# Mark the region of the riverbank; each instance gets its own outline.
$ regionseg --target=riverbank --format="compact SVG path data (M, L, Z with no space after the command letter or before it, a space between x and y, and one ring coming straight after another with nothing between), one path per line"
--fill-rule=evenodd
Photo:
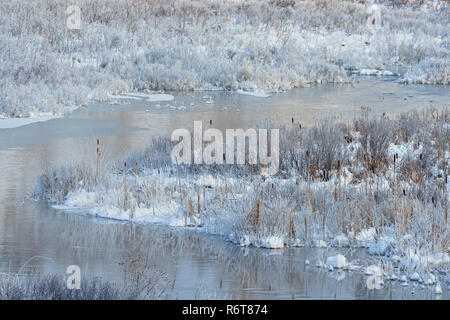
M194 2L175 1L75 1L82 11L80 28L73 30L66 28L67 21L66 4L45 0L1 2L0 47L0 60L5 61L0 67L0 116L21 117L30 113L49 112L56 115L65 114L94 100L106 101L121 93L147 90L156 91L224 90L263 93L283 91L316 83L351 83L354 75L399 75L402 83L449 84L449 77L448 8L445 2L439 0L428 6L416 7L414 1L400 7L386 0L374 10L371 5L352 1L232 1L220 2L207 0ZM381 23L375 30L366 23L376 10L380 11Z

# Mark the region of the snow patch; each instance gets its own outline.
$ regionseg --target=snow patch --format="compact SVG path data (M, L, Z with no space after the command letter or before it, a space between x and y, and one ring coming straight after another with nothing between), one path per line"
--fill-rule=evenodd
M36 114L31 114L27 117L11 118L0 116L0 129L8 129L15 128L35 123L40 122L42 122L54 119L60 118L62 116L57 116L50 113L40 113Z
M346 266L347 264L347 260L344 255L339 254L335 256L328 257L327 260L326 264L331 266L334 268L342 268Z
M251 91L237 90L237 93L245 95L248 95L261 98L267 98L271 96L272 95L262 90Z

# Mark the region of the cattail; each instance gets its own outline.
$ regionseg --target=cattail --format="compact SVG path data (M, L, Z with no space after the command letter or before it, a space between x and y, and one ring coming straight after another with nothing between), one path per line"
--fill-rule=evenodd
M210 126L212 126L212 119L210 119Z
M419 157L422 162L423 158L422 152Z
M307 238L308 232L308 226L307 219L305 216L304 220L305 230L305 238Z
M124 191L124 200L123 207L125 212L127 210L128 194L128 189L126 181L126 168L127 164L125 160L124 163L123 177Z
M226 162L226 155L224 152L223 157L223 161Z
M448 221L448 195L447 197L445 211L445 225L447 225Z
M337 165L338 171L340 168L340 160L338 160Z
M200 214L200 197L199 188L198 190L197 198L198 204L198 209L197 207L198 211L199 216Z
M99 163L100 151L99 144L99 140L97 137L97 141L96 156L96 180L98 180L99 172Z
M293 125L294 122L294 118L292 116L291 121Z
M434 244L435 240L434 242L435 234L435 223L433 223L432 226L432 251L434 254Z
M294 223L292 215L290 218L289 227L289 238L290 240L292 235L292 239L295 240L295 228Z
M191 199L189 199L189 212L191 218L193 215L193 204Z
M255 224L258 224L260 212L260 201L258 198L257 203L256 216L255 220Z
M295 160L296 166L298 170L299 168L298 160Z
M309 158L309 151L306 151L306 157Z
M342 233L345 234L345 206L345 197L343 194L342 199L343 202L342 203Z
M406 196L406 191L407 190L403 189L403 195Z
M299 122L299 128L301 131L302 127L302 126Z
M323 199L323 212L324 210L323 215L323 236L325 237L326 224L327 218L327 210L325 204L325 196Z

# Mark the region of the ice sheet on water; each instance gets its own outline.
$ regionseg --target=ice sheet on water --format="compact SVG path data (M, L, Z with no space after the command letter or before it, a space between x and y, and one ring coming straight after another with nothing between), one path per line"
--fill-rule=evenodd
M55 115L47 113L42 113L44 114L37 115L30 117L22 117L14 118L0 117L0 129L8 129L15 128L35 123L40 122L46 121L59 118L60 116Z

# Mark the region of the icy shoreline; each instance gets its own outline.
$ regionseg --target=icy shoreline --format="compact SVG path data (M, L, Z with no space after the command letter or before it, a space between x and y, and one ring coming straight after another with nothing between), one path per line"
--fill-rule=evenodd
M26 117L22 117L14 118L4 117L0 116L0 129L10 129L19 127L39 122L47 121L59 118L62 116L59 116L47 113L41 113L43 114L38 114Z
M225 234L221 228L226 222L223 215L217 223L213 216L202 220L201 215L189 214L186 209L174 203L160 205L150 208L135 208L132 213L113 206L106 207L97 205L99 198L105 199L108 194L80 191L69 194L62 205L51 205L54 209L63 211L67 213L85 214L107 219L126 221L143 225L150 224L179 228L189 228L194 231L222 237L225 240L240 246L252 246L269 249L282 249L288 246L295 247L306 247L326 249L326 252L321 254L316 257L315 267L331 271L336 270L340 272L355 272L364 274L375 279L377 287L372 289L380 289L386 281L395 282L402 286L419 286L423 289L428 288L436 292L441 288L438 272L445 272L441 285L450 284L450 279L448 272L450 265L450 255L445 252L437 252L433 254L419 255L412 248L405 252L398 250L402 240L408 240L412 238L408 233L399 240L395 240L392 229L387 229L384 234L378 234L375 228L363 229L358 235L351 232L345 235L341 234L323 241L320 232L313 235L318 239L305 242L299 239L286 239L286 237L270 235L269 236ZM356 248L366 248L372 258L365 260L356 260L348 261L345 256L348 251ZM223 185L223 181L217 180L208 175L200 179L200 185ZM241 182L227 179L228 186L232 188L233 184ZM116 198L120 190L116 190L110 197ZM277 180L269 180L269 184L278 184ZM153 175L156 180L161 175L154 172ZM147 178L153 174L146 173ZM175 180L171 185L179 183Z

